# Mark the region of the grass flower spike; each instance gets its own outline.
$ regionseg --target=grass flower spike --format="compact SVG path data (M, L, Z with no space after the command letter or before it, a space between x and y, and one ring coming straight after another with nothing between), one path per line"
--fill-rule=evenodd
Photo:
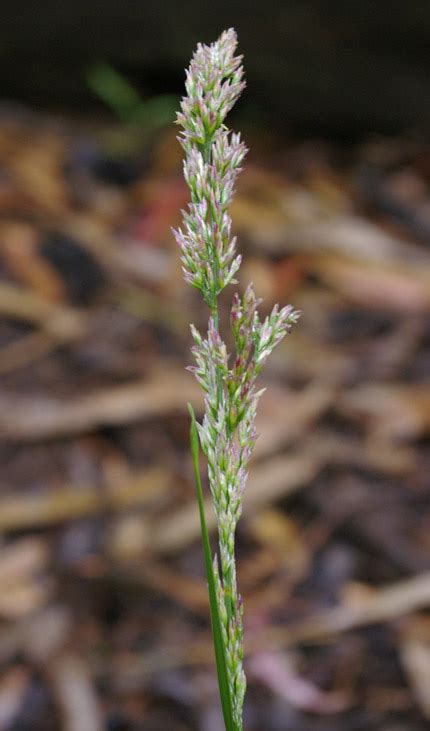
M231 220L228 210L233 197L236 179L247 151L238 134L232 133L224 126L225 117L244 89L242 58L235 55L237 40L235 30L224 31L217 41L209 46L199 44L186 73L186 93L176 120L182 129L179 139L185 151L184 176L190 191L191 202L183 215L183 226L174 233L180 251L185 280L199 290L210 311L207 335L203 336L191 325L194 342L193 353L196 365L190 368L205 392L205 412L202 424L192 424L192 445L196 478L199 483L196 430L208 465L208 479L218 526L219 556L206 562L211 603L211 614L220 690L226 728L239 731L243 728L242 715L246 683L243 667L243 606L237 587L235 553L235 534L248 474L247 467L256 440L255 423L257 404L262 392L257 390L256 381L267 358L300 315L290 305L281 309L276 305L262 322L257 312L259 303L250 284L242 296L235 293L231 307L230 322L234 353L230 355L220 332L218 298L222 290L234 280L242 259L236 250L236 238L231 235ZM205 546L204 512L199 498L203 540Z

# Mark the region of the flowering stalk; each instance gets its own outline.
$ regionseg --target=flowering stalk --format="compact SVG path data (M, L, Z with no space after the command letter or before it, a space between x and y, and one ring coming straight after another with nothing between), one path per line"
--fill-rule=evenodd
M207 459L209 484L217 520L219 544L219 566L217 555L213 560L213 575L225 655L225 663L231 702L232 728L236 731L242 730L242 713L246 684L243 668L243 607L237 588L235 554L235 534L242 507L242 498L248 475L247 466L256 440L255 423L257 403L263 391L256 390L256 379L269 355L300 316L290 305L281 309L276 305L264 320L260 321L257 309L259 302L250 284L243 295L234 294L230 317L231 330L235 353L231 360L219 329L218 297L226 285L237 282L234 278L242 259L236 252L236 238L231 236L231 220L228 209L233 197L236 179L247 150L239 134L230 133L223 121L244 88L242 57L235 55L237 40L235 31L231 29L223 32L219 39L209 46L199 44L186 73L186 95L182 100L177 122L182 128L179 139L185 151L184 176L190 190L191 201L183 216L183 226L173 233L180 248L185 280L199 291L210 310L207 337L203 336L191 325L194 342L193 353L197 365L190 368L205 392L205 413L202 424L197 426L201 447Z

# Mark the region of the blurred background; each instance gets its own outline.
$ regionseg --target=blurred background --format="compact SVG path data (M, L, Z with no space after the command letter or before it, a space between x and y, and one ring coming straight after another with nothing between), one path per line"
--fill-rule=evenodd
M201 394L185 368L190 361L189 321L204 329L208 315L195 293L184 284L172 234L189 197L181 176L181 153L172 122L183 90L184 70L198 41L213 42L224 28L235 26L245 60L248 89L229 120L251 147L231 214L244 258L239 287L252 280L266 307L289 302L304 312L299 324L268 363L259 417L258 438L238 539L239 581L246 609L247 731L425 731L430 721L430 386L430 184L429 3L319 1L178 3L45 1L37 7L21 0L3 6L0 28L0 480L0 731L218 731L222 728L212 654L198 522L188 449L188 399L201 414Z

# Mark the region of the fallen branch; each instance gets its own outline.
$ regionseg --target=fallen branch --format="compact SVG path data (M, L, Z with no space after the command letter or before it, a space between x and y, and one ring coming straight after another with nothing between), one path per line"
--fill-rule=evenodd
M167 493L172 484L172 474L160 467L155 467L132 476L122 483L116 484L111 488L102 490L96 486L67 486L39 494L2 496L0 500L0 531L21 530L59 523L80 518L107 510L117 511L145 505L162 495Z
M103 425L120 425L143 419L183 410L184 401L198 399L198 388L186 373L174 375L167 371L162 371L146 380L128 385L114 387L73 399L26 398L10 397L6 394L0 396L0 434L4 439L15 440L38 440L79 433L93 429Z

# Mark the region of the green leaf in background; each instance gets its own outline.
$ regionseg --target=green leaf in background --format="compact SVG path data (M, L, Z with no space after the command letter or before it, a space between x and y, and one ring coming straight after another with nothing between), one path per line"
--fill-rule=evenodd
M226 657L226 650L224 645L221 622L217 598L214 572L213 568L212 555L205 515L203 494L199 466L199 440L194 411L190 403L188 407L191 417L190 442L194 473L196 492L199 509L202 540L206 573L207 578L213 639L219 688L226 731L237 731L233 718L232 702L228 680Z
M119 72L107 63L99 63L89 68L86 74L87 82L94 93L108 106L115 112L122 121L132 124L141 125L150 130L158 128L173 121L175 117L178 104L178 96L167 94L158 95L144 100L135 87Z

